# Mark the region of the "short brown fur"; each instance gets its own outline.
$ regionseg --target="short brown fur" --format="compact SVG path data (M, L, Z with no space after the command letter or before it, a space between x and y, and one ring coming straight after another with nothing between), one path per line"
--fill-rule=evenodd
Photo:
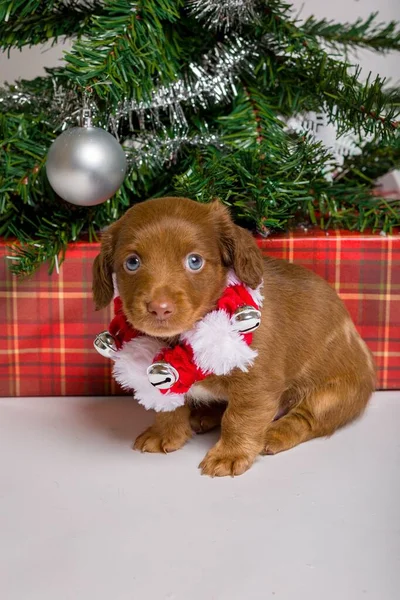
M155 424L136 439L135 449L151 452L169 452L182 447L194 432L206 431L221 423L221 437L199 465L203 474L214 476L243 474L260 454L276 454L313 438L330 435L362 414L375 387L375 368L371 353L357 332L346 309L334 290L320 277L304 268L271 258L263 259L251 234L233 224L226 208L219 203L203 205L184 198L162 198L141 203L132 208L103 235L101 254L96 258L93 269L93 294L97 309L106 306L113 297L112 273L115 272L125 312L132 325L145 333L170 340L190 327L213 308L225 285L227 270L233 267L241 280L254 289L264 279L264 301L261 326L254 334L252 346L259 352L254 365L247 374L237 370L224 377L211 376L193 387L186 406L171 413L156 413ZM171 318L164 322L158 320L145 309L148 303L159 298L167 298L177 307ZM185 256L193 251L205 257L205 265L202 271L190 274L184 266ZM142 257L142 265L137 273L127 273L123 266L124 260L133 252ZM196 388L225 403L196 405Z

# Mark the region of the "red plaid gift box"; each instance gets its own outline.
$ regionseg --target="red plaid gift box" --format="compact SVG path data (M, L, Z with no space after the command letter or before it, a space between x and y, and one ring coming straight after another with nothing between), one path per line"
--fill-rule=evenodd
M111 376L111 361L100 356L93 348L93 340L96 334L109 326L112 308L95 313L91 297L91 267L100 245L82 242L70 246L59 274L48 275L46 267L42 267L32 278L18 280L9 272L6 259L7 251L5 244L0 245L0 352L2 356L0 367L0 396L71 395L106 395L120 392ZM400 389L400 235L385 236L340 232L324 232L309 230L257 240L264 253L298 263L316 272L330 282L345 302L358 329L374 353L378 367L378 387L382 389Z
M58 275L54 273L49 277L47 265L43 266L33 277L18 279L10 273L5 257L8 253L5 243L0 245L0 352L2 356L0 367L0 396L110 395L116 392L117 388L111 376L111 362L100 356L93 348L93 340L97 333L108 328L112 313L112 309L95 312L91 295L92 264L99 251L99 244L79 243L71 246Z

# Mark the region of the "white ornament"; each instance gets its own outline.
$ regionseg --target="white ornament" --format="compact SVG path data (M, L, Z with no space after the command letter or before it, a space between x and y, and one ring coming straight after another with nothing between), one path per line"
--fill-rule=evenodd
M338 132L334 119L330 120L328 112L322 111L320 112L309 112L293 116L286 121L287 128L300 134L308 133L311 134L315 141L320 141L325 148L329 150L333 157L333 161L328 161L325 173L327 179L331 181L335 169L340 168L343 164L346 156L358 155L362 153L359 143L359 138L354 130L343 135L339 136ZM370 136L364 136L363 141L365 142L372 138Z

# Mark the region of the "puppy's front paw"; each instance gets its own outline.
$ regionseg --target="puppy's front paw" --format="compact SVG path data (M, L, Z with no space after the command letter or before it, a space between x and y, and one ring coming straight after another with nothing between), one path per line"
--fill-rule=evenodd
M254 457L251 457L243 453L232 451L228 451L217 444L216 446L209 451L199 466L202 475L207 475L212 477L235 476L241 475L250 468L254 461Z
M138 436L134 444L133 448L142 452L157 453L167 453L175 451L183 447L190 436L189 436L181 431L170 431L167 433L162 433L155 427L150 427Z

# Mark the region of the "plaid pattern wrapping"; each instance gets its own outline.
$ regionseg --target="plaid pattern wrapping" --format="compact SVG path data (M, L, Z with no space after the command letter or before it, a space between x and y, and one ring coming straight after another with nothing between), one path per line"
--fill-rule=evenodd
M7 249L4 244L0 244L0 353L2 357L0 368L0 396L108 395L117 392L117 387L111 375L112 364L93 349L93 341L96 334L107 328L112 317L112 305L107 309L95 313L91 295L92 264L99 251L99 244L79 243L71 246L59 273L49 276L47 266L43 266L33 277L19 280L9 272L6 259Z
M60 273L49 276L45 265L31 278L18 280L9 272L5 258L7 251L5 244L0 244L0 353L2 357L0 365L0 396L108 395L121 392L111 377L112 363L98 354L93 348L93 340L96 334L107 328L112 316L112 307L95 313L91 296L91 267L100 245L82 242L70 246L66 260L60 269ZM382 236L335 231L326 233L310 230L257 240L264 253L298 263L316 272L330 282L345 302L360 333L374 353L378 367L378 387L382 389L400 389L400 235Z

